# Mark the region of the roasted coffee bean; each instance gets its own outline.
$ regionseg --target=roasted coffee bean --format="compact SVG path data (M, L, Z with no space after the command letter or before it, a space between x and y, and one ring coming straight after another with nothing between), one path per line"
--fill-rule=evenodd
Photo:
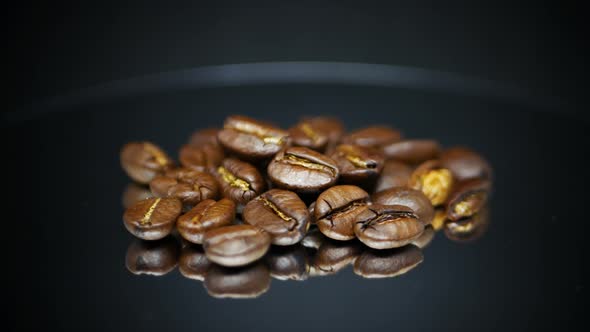
M310 118L305 118L289 130L290 135L293 145L305 147L321 152L322 152L330 145L336 144L340 139L344 131L342 123L337 118L323 117L314 117Z
M209 172L214 171L221 163L224 158L223 150L219 146L208 143L199 146L187 144L182 147L179 153L179 159L182 166L194 170L204 172L208 171Z
M357 221L357 217L367 206L367 202L369 198L368 193L358 187L349 185L342 185L332 187L322 193L316 201L315 212L316 223L320 231L328 237L337 240L350 240L355 237L354 230L354 225Z
M185 168L181 168L167 171L164 175L154 178L150 183L150 188L156 197L178 197L184 204L192 206L206 199L216 199L219 193L218 185L216 179L210 174L205 172L201 172Z
M423 192L413 189L405 187L396 187L383 191L379 192L373 195L372 202L384 205L399 205L406 206L413 210L423 224L426 225L430 224L434 215L434 209L430 201Z
M310 276L324 276L334 274L343 269L350 264L362 253L362 245L358 241L340 242L325 238L318 250L312 258L310 268Z
M233 158L229 158L224 160L215 173L222 189L223 196L230 199L239 204L245 204L265 190L265 180L257 169L257 168L250 164Z
M294 245L296 246L280 247L271 247L268 253L265 257L265 260L270 268L271 277L280 280L294 280L299 281L306 280L309 275L309 266L305 250L301 245Z
M406 186L408 182L413 171L411 167L404 163L393 160L389 160L384 163L384 166L379 177L375 188L375 192L379 192L396 187L402 187Z
M122 197L122 203L124 208L127 208L139 201L149 198L153 197L152 192L147 187L139 185L135 183L130 183L126 187Z
M433 140L421 139L415 139L411 140L405 140L389 144L382 147L386 158L396 160L410 164L418 164L428 160L435 159L439 156L441 148L438 142Z
M273 189L266 192L252 200L243 208L242 215L245 223L253 225L263 229L272 236L272 243L276 245L291 245L300 241L304 236L310 226L309 219L309 212L303 201L294 193L290 191L278 189Z
M383 126L370 126L353 132L343 138L342 141L345 144L350 144L364 147L381 148L387 144L399 141L401 138L401 133L398 131L389 127Z
M486 204L488 197L490 188L490 184L487 180L471 179L462 182L456 185L453 193L450 197L447 204L447 216L449 220L454 221L464 218L470 217L477 213Z
M203 246L190 244L183 248L180 256L179 263L179 270L182 275L187 278L202 281L205 279L206 274L208 270L212 264L207 258L202 247Z
M432 219L431 225L435 231L438 231L442 229L447 221L447 214L446 209L445 209L441 207L436 209L435 210L433 220Z
M365 278L389 278L402 275L413 269L422 262L424 258L421 250L417 246L409 245L402 248L383 250L367 250L354 262L354 273Z
M238 299L255 298L266 292L270 288L271 279L269 270L261 261L244 267L231 268L220 266L212 265L208 271L205 278L204 285L209 295L216 298L233 298Z
M288 132L284 131L266 123L242 116L230 116L225 120L224 127L218 134L218 140L223 147L233 153L247 160L257 160L270 158L286 146L288 142Z
M176 266L179 252L178 243L173 237L170 236L156 241L147 241L136 239L130 244L127 250L125 262L127 269L132 273L137 275L146 274L146 275L161 276L166 274L173 270Z
M206 129L201 129L194 132L191 136L189 140L189 144L198 147L209 144L218 145L217 137L220 129L216 128L204 128Z
M150 198L138 202L127 209L123 216L124 224L128 231L137 237L146 240L157 240L163 238L169 234L174 227L175 221L180 214L182 209L182 204L180 200L176 198Z
M383 154L373 149L369 148L346 144L342 144L336 147L335 151L331 154L331 158L335 161L337 166L340 171L341 181L344 183L360 185L364 183L374 184L382 170L384 162Z
M427 225L424 229L423 233L416 239L411 242L414 245L421 249L425 248L426 247L431 243L434 238L436 233L431 225Z
M468 218L455 221L449 221L445 223L444 232L447 238L455 242L467 243L474 242L480 238L487 231L489 224L489 209L485 206L476 214Z
M367 207L363 212L358 215L354 230L357 238L366 245L375 249L387 249L401 247L417 239L422 233L424 229L424 225L419 221L417 216L409 207L398 205L386 205L374 204Z
M315 218L315 201L308 206L308 209L310 217L310 224L314 225L316 221Z
M444 204L452 190L455 181L451 172L449 169L443 167L438 160L432 160L424 163L417 167L412 174L407 186L422 191L430 200L434 207Z
M161 149L157 146L149 142L132 142L124 145L120 154L121 163L122 167L131 179L143 184L148 184L153 178L174 166L174 163L170 157Z
M302 192L316 192L335 184L339 176L339 170L337 165L334 160L308 148L300 147L292 147L278 153L273 159L268 166L268 174L273 183L279 187Z
M477 153L467 148L461 147L455 147L447 150L442 153L440 158L442 166L450 170L457 181L462 181L476 178L488 180L492 180L492 169L488 162L481 156Z
M257 227L250 225L232 225L218 228L209 231L204 235L203 242L203 247L208 259L218 264L225 266L239 266L246 265L259 259L268 251L271 243L271 237L269 233Z
M189 242L198 244L202 243L204 234L209 230L223 226L230 225L235 218L236 206L234 202L228 199L223 199L217 202L211 199L207 199L199 203L188 212L177 219L177 229L181 236Z

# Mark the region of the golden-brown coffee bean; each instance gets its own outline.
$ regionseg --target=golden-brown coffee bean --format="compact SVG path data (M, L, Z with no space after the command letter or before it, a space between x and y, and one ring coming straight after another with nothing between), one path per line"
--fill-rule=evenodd
M363 212L358 215L354 230L357 238L366 245L375 249L387 249L401 247L417 239L422 233L424 229L424 225L419 221L417 216L409 207L398 205L386 205L374 204L367 207Z
M354 228L358 214L362 212L366 208L369 197L367 193L359 187L348 185L333 186L320 194L316 201L315 210L316 225L323 234L332 239L344 241L353 239L355 237Z
M482 207L487 203L490 189L490 184L487 180L474 179L466 180L456 185L454 190L449 199L447 205L447 218L452 221L470 217L479 212Z
M219 193L218 185L216 179L210 174L205 172L201 172L185 168L181 168L167 171L164 175L154 178L150 183L150 188L156 197L177 197L186 205L191 206L195 205L201 201L207 199L216 199Z
M426 195L421 191L405 187L396 187L383 191L379 192L373 195L373 202L384 205L401 205L406 206L413 210L416 214L421 222L425 225L431 224L434 214L434 208Z
M245 204L263 192L265 188L265 181L257 168L250 164L234 158L226 158L218 168L215 174L223 192L223 196L232 200L238 204Z
M204 234L209 230L223 226L230 225L235 218L236 206L234 202L228 199L223 199L217 202L211 199L207 199L199 203L189 211L178 218L176 225L179 233L183 238L192 243L198 244L202 243Z
M160 148L154 144L149 142L131 142L124 145L120 153L121 166L131 179L143 184L147 184L158 175L163 173L174 166L174 163L170 157Z
M176 221L182 210L182 204L180 200L176 198L150 198L137 202L126 210L123 216L124 224L128 231L136 237L146 240L157 240L163 238L171 233Z
M468 218L455 221L448 221L445 225L444 232L447 238L455 242L467 243L474 242L486 233L489 225L489 208L485 206L476 214Z
M271 237L269 233L255 226L243 224L245 225L234 225L217 228L209 231L204 235L203 242L203 247L208 259L218 264L231 267L246 265L259 259L268 251L271 243Z
M445 203L452 190L454 183L454 179L450 170L443 167L439 161L435 160L430 160L417 167L412 174L408 184L409 187L417 190L421 190L429 199L434 207L436 207Z

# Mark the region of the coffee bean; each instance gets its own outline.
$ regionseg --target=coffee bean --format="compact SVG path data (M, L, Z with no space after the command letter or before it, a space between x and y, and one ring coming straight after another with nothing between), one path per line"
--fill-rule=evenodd
M416 239L410 243L421 249L425 248L426 247L431 243L434 238L436 233L434 229L431 225L427 225L424 229L423 233Z
M404 274L413 269L422 262L424 258L421 250L414 245L409 245L402 248L383 250L367 250L354 262L354 273L365 278L389 278L398 276Z
M189 140L189 144L198 147L209 144L218 145L217 137L220 129L216 128L204 128L206 129L201 129L194 132L191 136Z
M268 169L268 174L273 183L279 187L302 192L316 192L333 185L338 179L339 175L339 171L335 161L315 151L302 147L292 147L278 153L269 164Z
M131 179L140 183L145 184L149 183L153 178L174 166L174 163L170 157L161 149L157 146L149 142L132 142L124 145L120 154L121 163L122 167Z
M218 264L225 266L239 266L246 265L259 259L268 251L271 243L271 237L269 233L257 227L250 225L232 225L218 228L209 231L204 235L203 242L203 247L208 259Z
M290 135L293 145L305 147L321 152L322 152L330 145L335 145L340 139L344 131L343 125L338 119L329 117L314 117L310 118L305 118L289 130Z
M139 185L136 183L130 183L126 187L122 197L122 203L124 208L127 208L139 201L149 198L153 197L152 192L147 187Z
M412 174L408 183L409 187L417 190L421 190L429 199L434 207L444 204L452 190L453 185L455 181L451 172L449 169L443 167L438 160L430 160L417 167Z
M486 233L488 228L490 219L489 214L489 209L485 205L478 213L470 217L456 221L449 221L445 223L444 230L445 236L452 241L456 242L465 243L476 242L482 235Z
M257 168L250 164L233 158L228 158L223 161L221 165L217 170L215 174L222 188L223 196L230 199L239 204L245 204L264 191L265 185L265 180L257 169Z
M228 199L223 199L217 202L211 199L207 199L199 203L188 212L177 219L177 229L181 236L189 242L198 244L202 243L204 234L209 230L223 226L230 225L235 218L236 206L234 202Z
M379 192L396 187L402 187L406 186L408 182L413 171L411 167L404 163L392 160L385 161L383 169L377 181L375 188L375 192Z
M261 228L270 234L272 238L272 243L276 245L291 245L297 243L303 238L309 227L309 213L305 204L296 194L290 191L278 189L273 189L266 192L252 200L244 207L242 214L244 222Z
M348 185L341 185L332 187L320 194L316 201L315 212L316 223L320 231L328 237L337 240L350 240L355 237L354 230L354 225L357 220L357 216L366 208L369 197L367 193L359 187Z
M399 141L401 138L401 133L398 131L389 127L383 126L371 126L357 130L349 134L342 139L342 143L355 145L363 147L382 148L384 145Z
M319 229L314 227L310 229L302 240L301 245L307 248L309 248L317 250L321 245L327 239L319 230Z
M310 224L314 225L316 223L315 216L315 201L308 206L308 209L310 217Z
M154 178L150 183L150 188L156 197L178 197L184 204L192 206L206 199L214 199L218 196L219 191L216 179L208 173L196 171L186 168L181 168L167 171L164 175Z
M442 229L447 221L447 212L445 208L441 207L437 208L436 208L434 212L434 216L432 220L431 225L435 231L438 231Z
M187 278L202 281L205 279L206 274L212 263L207 259L202 246L198 245L189 244L183 248L180 256L179 263L179 270L182 275Z
M412 242L420 236L424 230L424 226L418 219L417 215L408 207L399 205L386 205L374 204L367 207L363 212L358 215L354 230L357 238L366 245L375 249L387 249L400 247Z
M196 171L207 172L214 171L221 163L224 157L223 150L217 145L208 144L198 146L186 144L181 149L179 153L179 159L182 166Z
M334 274L343 269L353 262L362 253L362 247L358 241L340 242L325 238L324 240L311 260L310 272L310 276L324 276Z
M435 159L439 156L441 148L438 142L431 140L422 139L420 140L415 139L413 140L405 140L388 144L382 148L386 158L395 160L410 164L418 164L428 160Z
M129 232L139 238L146 240L156 240L166 237L172 230L176 220L180 214L182 209L182 204L180 200L176 198L150 198L137 202L126 210L123 216L125 226Z
M381 153L373 149L359 146L342 144L336 147L335 151L331 154L331 158L335 161L340 172L341 180L342 183L353 184L361 186L368 185L366 186L374 185L383 167L384 159Z
M457 181L464 181L464 180L477 178L487 180L492 180L492 169L488 162L485 159L475 152L467 148L461 147L454 147L456 148L451 148L443 152L440 159L442 166L450 170Z
M144 241L136 238L128 247L125 260L126 268L132 273L136 275L141 275L143 274L155 276L162 276L172 271L176 266L179 252L178 243L173 237L169 236L160 240L154 241Z
M456 185L447 203L447 217L452 221L456 221L460 219L470 217L477 213L486 204L488 197L490 188L490 184L487 180L474 179L466 180Z
M223 147L229 151L247 160L255 160L266 159L271 157L287 145L288 141L288 132L284 131L266 123L242 116L230 116L225 120L224 127L218 134L218 140Z
M379 192L373 195L372 200L375 203L386 205L399 205L406 206L413 210L423 224L426 225L430 224L434 215L434 208L426 195L421 191L404 187L396 187L383 191Z
M231 268L216 265L212 265L208 271L205 278L204 285L209 295L216 298L231 298L238 299L255 298L263 294L269 289L271 281L269 269L261 262L243 267Z
M306 280L309 275L309 266L304 248L300 245L294 245L296 246L280 247L272 247L264 258L270 268L271 277L280 280L294 280L299 281Z

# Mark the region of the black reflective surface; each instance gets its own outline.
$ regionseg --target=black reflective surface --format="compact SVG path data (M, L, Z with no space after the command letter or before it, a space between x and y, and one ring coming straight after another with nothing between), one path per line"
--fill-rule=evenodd
M2 132L9 152L3 162L8 166L9 193L13 196L7 209L15 214L4 220L5 273L8 277L9 323L12 327L122 331L133 330L228 330L287 331L334 329L346 331L401 330L534 330L540 328L574 329L574 325L582 321L582 305L587 302L586 192L587 180L588 123L491 100L392 89L289 85L280 87L225 88L124 99L51 112L39 119L9 126ZM433 137L446 146L464 144L483 154L494 166L494 191L490 207L490 223L487 232L477 241L466 244L450 241L440 232L423 252L423 262L406 274L394 278L366 279L355 274L350 266L336 274L297 282L272 279L266 292L252 300L220 299L210 296L201 281L187 278L176 269L160 277L132 274L126 266L127 249L135 239L123 227L121 195L129 182L119 165L119 147L129 140L152 140L174 155L194 129L221 125L225 116L236 112L290 126L303 114L324 114L340 116L349 129L376 123L390 124L402 130L407 137Z

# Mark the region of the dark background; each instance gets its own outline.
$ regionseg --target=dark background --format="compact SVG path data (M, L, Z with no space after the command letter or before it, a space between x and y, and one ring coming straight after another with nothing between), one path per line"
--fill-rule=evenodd
M393 89L350 86L253 86L161 93L85 104L17 122L3 123L7 188L10 197L3 229L9 329L102 330L328 330L536 330L547 328L571 330L585 318L582 309L587 300L586 152L588 148L588 117L583 112L587 104L584 93L587 52L582 32L583 10L575 5L532 2L425 3L373 4L278 2L216 5L164 2L155 7L144 2L26 3L9 11L8 29L15 56L14 79L4 112L31 112L31 104L108 81L205 65L267 61L344 61L401 65L452 72L518 86L526 95L557 98L561 107L539 108L486 98L467 97L409 89ZM124 255L132 239L121 224L120 196L128 181L118 164L119 146L130 140L153 140L173 155L194 129L221 125L225 116L235 113L250 115L288 127L303 114L329 114L342 117L348 129L379 123L401 128L408 137L434 137L445 146L468 145L483 154L496 169L490 230L480 241L468 246L452 243L439 234L424 253L425 261L415 270L399 278L376 281L361 279L348 270L332 277L317 278L301 283L273 281L269 291L253 301L218 300L208 297L200 283L183 278L176 270L163 278L135 277L124 268Z

